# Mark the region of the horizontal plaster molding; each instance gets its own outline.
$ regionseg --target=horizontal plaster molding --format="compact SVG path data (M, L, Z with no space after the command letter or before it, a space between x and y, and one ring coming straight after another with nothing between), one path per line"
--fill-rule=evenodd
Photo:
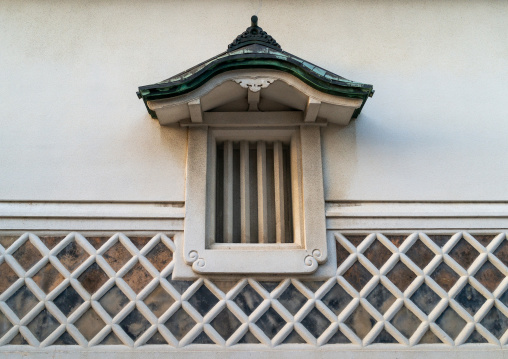
M495 229L504 230L508 227L508 202L378 202L328 201L326 205L327 229L356 230L412 230L445 229L454 230L458 229L471 230Z
M110 231L123 230L147 230L151 231L178 230L183 230L183 222L185 215L184 202L73 202L41 201L34 202L20 201L0 201L0 230L106 230Z

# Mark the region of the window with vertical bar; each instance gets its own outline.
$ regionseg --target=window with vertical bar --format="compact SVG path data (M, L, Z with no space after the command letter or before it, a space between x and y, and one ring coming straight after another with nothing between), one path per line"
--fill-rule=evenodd
M225 140L216 143L216 189L215 243L275 243L279 244L294 243L292 216L291 161L289 144L282 141L253 141L243 140L239 141Z

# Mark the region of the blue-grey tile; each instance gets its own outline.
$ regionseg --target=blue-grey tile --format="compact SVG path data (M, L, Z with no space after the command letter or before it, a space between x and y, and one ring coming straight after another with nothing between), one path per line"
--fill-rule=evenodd
M315 293L325 282L326 281L304 281L303 284L313 292Z
M259 283L269 292L272 292L280 283L281 282L267 281L263 281Z
M112 331L101 341L102 342L98 345L123 345L122 341L120 340L116 334Z
M151 325L149 321L145 318L136 307L132 312L127 315L120 323L120 327L126 332L133 341L136 341Z
M418 327L421 322L407 307L403 306L395 315L390 322L394 327L402 333L405 337L409 339Z
M4 314L0 311L0 338L2 338L13 326Z
M241 291L233 300L240 308L245 314L250 315L263 301L263 299L250 285L246 285Z
M64 315L68 316L84 302L84 301L81 297L72 286L68 286L53 302L62 312Z
M111 317L115 316L130 302L126 295L115 285L110 289L106 293L99 301L102 306Z
M308 300L303 294L299 292L293 284L290 284L286 290L280 295L278 299L281 304L293 315L297 313Z
M30 310L32 310L39 301L31 291L24 285L13 294L6 302L6 303L20 319L24 317Z
M371 330L376 323L376 321L360 304L350 316L346 319L344 323L362 340Z
M271 340L279 332L286 323L284 319L271 307L259 318L256 324Z
M495 336L499 339L505 333L508 328L508 319L494 306L481 321L481 324Z
M317 338L321 336L324 331L330 326L330 322L318 309L314 307L309 313L301 322L301 323L313 336Z
M179 308L169 319L164 325L167 327L177 340L181 340L196 324L194 320L187 314L183 308Z
M89 341L96 336L97 333L105 326L104 322L92 308L89 308L74 324L84 337Z
M182 294L194 283L193 281L189 281L173 280L169 277L171 277L170 275L167 279L170 284L181 294Z
M224 340L226 340L240 327L241 323L236 317L229 309L225 308L210 322L211 326L221 335Z
M303 344L307 342L294 330L283 340L282 344Z
M411 299L424 313L428 315L435 307L442 298L434 292L427 284L423 283L415 292L412 296Z
M215 344L205 332L203 331L193 340L192 344Z
M396 300L395 296L380 283L374 288L374 290L367 296L367 300L382 314L386 312Z
M203 284L196 292L188 301L203 317L212 308L219 302L218 298Z
M50 334L60 326L60 324L56 318L46 309L44 309L28 324L28 328L40 342L44 341Z
M466 323L451 307L447 307L446 309L436 321L436 324L444 330L451 338L455 340L455 339L462 330L466 324Z
M339 330L328 340L327 344L348 344L352 342Z
M12 345L27 345L29 344L26 340L21 334L22 333L19 333L7 344Z
M483 343L488 343L488 341L480 334L475 330L469 337L466 341L466 343L472 343L476 344Z
M442 342L429 328L426 333L423 335L418 344L438 344L442 343Z
M482 295L473 287L469 283L456 295L455 300L468 311L468 313L474 316L481 306L486 302L486 298Z
M258 339L249 331L247 331L245 335L238 341L238 344L258 344L260 343Z
M71 335L66 331L52 344L55 345L78 345L77 343Z
M160 285L154 289L144 300L144 302L153 313L159 318L174 302L173 297Z
M389 333L384 329L383 329L374 340L373 343L381 343L385 344L392 343L398 343L398 341Z
M339 284L335 284L330 290L329 292L325 294L321 300L325 305L337 315L339 315L343 310L350 302L352 298Z
M146 345L162 345L167 344L167 342L161 334L157 331L145 344Z

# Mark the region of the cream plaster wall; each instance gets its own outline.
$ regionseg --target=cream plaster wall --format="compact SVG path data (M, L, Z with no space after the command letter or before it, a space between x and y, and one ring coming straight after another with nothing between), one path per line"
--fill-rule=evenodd
M249 18L258 8L258 1L0 1L0 200L101 200L180 201L184 200L186 129L163 128L148 116L142 102L135 97L137 86L156 82L188 68L225 50L228 44L249 25ZM259 12L260 25L272 35L285 50L350 79L373 84L377 94L369 100L360 117L346 128L330 126L323 131L325 193L327 200L508 200L508 40L508 1L269 1L265 0Z

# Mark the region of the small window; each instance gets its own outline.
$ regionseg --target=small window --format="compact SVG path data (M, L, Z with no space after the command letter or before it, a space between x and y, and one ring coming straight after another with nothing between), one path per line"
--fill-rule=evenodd
M239 141L228 140L217 143L216 158L216 207L215 230L215 243L280 243L294 243L293 231L291 181L290 145L282 141Z

